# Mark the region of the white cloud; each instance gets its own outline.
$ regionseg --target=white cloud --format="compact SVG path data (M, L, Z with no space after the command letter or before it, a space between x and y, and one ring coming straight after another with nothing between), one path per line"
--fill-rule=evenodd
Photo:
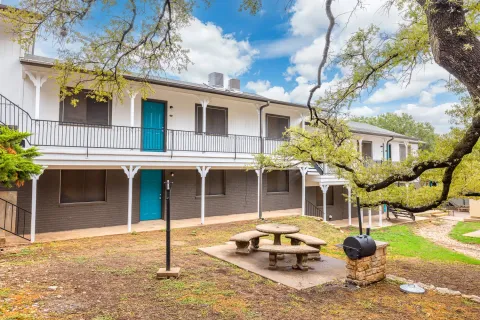
M210 22L204 23L194 17L191 24L180 30L180 35L183 41L182 46L186 49L190 50L188 55L193 64L189 65L187 70L178 75L181 79L198 83L203 83L207 81L208 74L212 72L220 72L230 77L236 77L248 71L258 53L258 50L254 50L247 39L238 41L230 34L224 34L221 28Z
M310 80L314 80L316 76L316 71L322 56L325 38L324 34L328 25L328 20L324 10L324 1L298 0L292 8L292 16L290 21L291 33L299 37L306 36L314 37L313 41L296 52L291 58L291 66L287 69L287 73L292 76L296 74L304 77ZM383 32L388 32L394 30L401 21L396 8L392 8L389 14L382 10L385 0L370 0L364 1L364 8L357 8L356 12L351 15L351 11L357 3L357 0L343 0L340 2L335 2L332 8L336 21L332 36L332 41L330 49L330 56L332 56L341 49L350 36L360 28L365 28L372 24L379 26Z
M449 75L448 72L436 64L429 64L414 71L410 82L407 86L403 82L395 81L388 81L382 87L378 89L368 98L367 102L372 103L384 103L400 99L414 97L419 95L424 91L431 86L433 89L428 91L432 99L437 94L446 91L443 81L438 84L439 80L447 80ZM428 99L425 93L423 99ZM430 101L432 105L434 103Z
M294 35L306 36L311 35L316 35L319 29L326 27L328 23L327 17L323 15L322 18L319 18L321 13L322 15L325 11L323 1L301 0L297 0L292 9L293 14L290 21L291 26L291 30Z
M411 115L415 120L423 122L427 122L431 123L434 127L437 133L444 133L448 132L451 126L450 122L450 118L445 112L451 108L455 103L453 102L448 102L432 107L424 106L416 104L406 104L399 109L393 112L399 114L405 113Z
M289 102L291 101L289 92L288 94L283 87L277 86L272 87L270 81L260 80L254 82L251 81L247 83L246 88L253 91L258 94L271 99L279 100Z
M268 81L261 80L259 80L255 82L251 81L246 84L246 88L251 90L255 92L263 92L269 89L271 86L270 82L267 80Z
M381 107L376 107L372 108L367 106L361 106L363 107L358 107L352 108L349 110L348 115L351 117L363 116L368 117L374 116L379 114L381 109L379 108Z
M259 80L255 82L248 82L246 88L251 90L260 95L273 99L302 104L306 104L311 89L314 85L305 78L303 77L298 77L295 79L296 85L289 93L284 87L278 86L271 86L270 82L265 80ZM313 102L318 99L321 95L339 80L336 76L332 81L323 83L321 89L317 90L313 97Z

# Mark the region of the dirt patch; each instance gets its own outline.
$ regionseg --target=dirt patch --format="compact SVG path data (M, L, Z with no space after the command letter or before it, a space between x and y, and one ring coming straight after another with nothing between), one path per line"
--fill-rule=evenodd
M254 228L255 222L240 222L226 225L172 230L172 240L182 242L182 246L173 246L172 253L173 265L182 268L182 276L176 280L155 280L155 273L165 260L164 232L154 232L57 242L31 246L0 256L0 264L3 286L0 290L0 314L11 318L40 319L217 319L287 319L292 318L315 319L348 319L357 318L380 319L417 319L421 318L444 319L475 319L480 312L480 305L458 297L444 296L431 292L421 296L407 295L400 292L397 284L385 281L364 289L346 288L341 282L299 291L280 285L227 263L210 257L198 251L197 248L225 243L232 234ZM390 273L428 283L431 278L437 286L444 285L450 288L472 293L480 287L475 279L480 279L478 266L434 264L409 260L392 260L389 265ZM279 219L280 222L300 225L302 232L323 238L329 243L324 254L341 258L342 252L333 246L346 236L328 225L309 219L299 218ZM451 283L444 279L439 270L446 274L450 273ZM49 286L57 286L56 291L48 290Z
M430 262L417 259L395 259L388 261L387 269L387 273L392 274L427 284L432 284L438 287L445 287L453 290L457 290L465 294L469 294L480 295L480 266L476 265L470 265L455 263Z

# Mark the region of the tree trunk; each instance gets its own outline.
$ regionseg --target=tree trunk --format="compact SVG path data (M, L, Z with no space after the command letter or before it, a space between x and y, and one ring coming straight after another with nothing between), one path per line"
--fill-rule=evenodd
M466 86L473 99L480 99L480 42L468 26L466 20L463 4L463 0L431 0L427 2L424 0L416 0L420 5L424 6L424 10L426 14L429 31L430 44L435 61Z

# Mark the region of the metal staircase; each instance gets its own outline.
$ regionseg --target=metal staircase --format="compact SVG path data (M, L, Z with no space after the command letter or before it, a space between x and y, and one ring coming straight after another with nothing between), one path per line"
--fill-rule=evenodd
M0 230L2 230L26 240L30 240L30 235L29 231L31 222L31 213L28 211L4 199L0 198ZM4 125L25 132L30 132L32 128L32 119L28 113L17 105L2 95L0 93L0 125Z
M26 240L30 240L30 234L29 232L31 220L31 213L4 199L0 198L0 229L17 236Z

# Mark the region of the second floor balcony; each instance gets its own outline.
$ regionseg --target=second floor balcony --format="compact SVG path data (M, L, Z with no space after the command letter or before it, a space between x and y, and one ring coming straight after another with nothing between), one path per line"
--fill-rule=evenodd
M275 139L256 136L232 134L217 134L194 131L127 126L92 124L77 123L61 121L34 119L25 111L4 97L0 95L0 123L31 134L26 140L28 145L41 147L90 148L118 149L151 152L164 152L168 153L179 152L206 152L217 153L246 154L271 153L284 143L286 139Z

